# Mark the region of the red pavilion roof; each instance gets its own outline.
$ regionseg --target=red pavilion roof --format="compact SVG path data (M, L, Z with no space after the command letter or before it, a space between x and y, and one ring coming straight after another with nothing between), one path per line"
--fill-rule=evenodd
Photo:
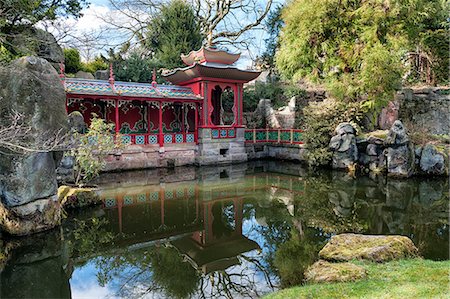
M240 53L234 54L220 49L209 47L211 48L207 48L203 47L196 51L192 51L187 55L181 54L181 58L186 65L190 66L197 62L198 63L208 62L215 63L230 65L237 61L240 57Z
M161 75L173 84L182 84L198 78L199 79L225 79L243 83L245 83L255 79L260 75L261 71L245 70L237 68L234 64L239 58L241 54L233 54L226 51L213 48L206 48L202 47L200 50L191 52L187 55L181 55L182 60L189 66L183 68L179 68L165 72Z

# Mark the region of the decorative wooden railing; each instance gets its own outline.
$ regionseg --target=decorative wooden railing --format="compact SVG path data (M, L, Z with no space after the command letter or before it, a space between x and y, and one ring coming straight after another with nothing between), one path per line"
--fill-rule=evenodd
M166 144L194 143L198 142L195 132L180 132L178 133L164 133L160 135L159 133L137 134L121 134L122 138L122 143L126 145L157 145L161 143Z
M212 129L211 130L211 138L214 139L218 139L235 138L236 136L236 129L233 127L217 127Z
M299 129L246 129L245 132L245 143L277 143L282 144L280 143L287 144L303 144L303 131Z

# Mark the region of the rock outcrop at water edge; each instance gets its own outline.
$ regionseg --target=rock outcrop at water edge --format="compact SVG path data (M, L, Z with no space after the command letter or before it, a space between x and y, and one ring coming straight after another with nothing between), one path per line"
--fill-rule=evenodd
M349 123L345 122L346 123L340 123L334 131L335 135L331 138L330 142L329 147L333 152L332 163L332 167L336 169L345 169L354 164L358 159L358 149L356 145L356 131L354 127Z
M1 174L0 179L0 229L15 235L23 235L52 228L60 223L61 214L57 199L56 167L63 153L50 150L41 149L42 145L58 135L63 135L67 125L67 116L65 108L65 93L58 74L51 64L42 58L32 57L23 57L6 66L0 68L0 127L8 128L11 114L18 113L23 116L23 126L30 128L26 136L21 138L20 142L25 143L27 150L17 151L1 148L0 161Z
M405 128L403 124L400 120L396 120L392 126L385 140L385 144L386 148L384 152L387 162L387 171L389 175L399 177L408 177L413 174L414 162L414 153L413 148L408 135Z

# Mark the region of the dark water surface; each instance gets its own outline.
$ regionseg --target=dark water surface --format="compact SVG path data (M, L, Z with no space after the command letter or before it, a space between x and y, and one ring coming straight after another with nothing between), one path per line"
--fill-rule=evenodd
M449 259L448 183L446 179L419 179L399 180L367 177L353 178L344 173L334 172L307 173L300 165L277 162L259 162L231 166L207 168L178 168L174 170L153 170L103 175L99 180L104 206L71 213L61 228L35 236L17 240L3 240L11 246L10 257L1 274L1 298L176 298L194 297L209 298L227 297L231 298L258 297L283 287L301 283L303 270L316 260L318 251L333 234L345 232L357 232L375 234L399 234L411 237L425 259L444 260Z

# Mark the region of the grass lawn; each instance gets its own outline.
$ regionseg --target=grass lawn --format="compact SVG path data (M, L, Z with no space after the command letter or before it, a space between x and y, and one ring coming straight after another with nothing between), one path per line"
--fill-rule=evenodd
M269 295L265 297L266 299L285 298L403 298L407 299L414 298L450 298L450 287L449 283L450 261L433 262L429 260L415 259L403 260L380 264L368 262L353 262L356 264L365 267L368 272L368 278L355 282L320 284L310 284L289 288Z

